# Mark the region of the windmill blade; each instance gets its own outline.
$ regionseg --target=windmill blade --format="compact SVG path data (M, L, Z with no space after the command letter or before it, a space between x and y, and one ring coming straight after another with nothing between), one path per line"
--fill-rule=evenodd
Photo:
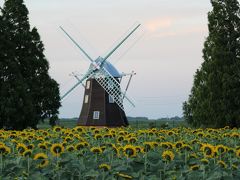
M81 81L81 84L85 89L85 86L83 82L83 80L82 82L81 79L75 74L73 72L73 76L78 80L79 83Z
M102 64L117 50L132 34L138 29L141 24L138 24L124 39L114 48L113 49L113 50L108 53L105 57L106 58L102 58L104 59Z
M80 79L78 79L78 82L69 90L61 97L61 101L63 99L77 87L78 85L83 83L83 81L93 75L94 71L93 69L89 69L85 75Z
M123 110L124 110L123 103L123 96L131 106L135 107L134 103L126 96L126 94L121 91L119 82L103 67L104 68L99 69L95 74L94 72L94 77L96 80L104 89L114 100L119 107Z
M84 49L70 36L60 25L60 28L71 41L75 44L86 57L92 62L94 61L86 52L85 50L84 52Z

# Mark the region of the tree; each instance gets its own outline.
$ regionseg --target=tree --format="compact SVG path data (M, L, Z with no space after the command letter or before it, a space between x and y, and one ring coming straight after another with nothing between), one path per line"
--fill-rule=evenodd
M238 0L210 0L213 7L212 11L208 13L208 17L209 25L208 23L209 35L204 43L203 56L204 61L194 77L194 83L188 101L183 103L183 109L184 117L187 121L187 122L196 127L202 126L209 127L222 127L228 125L232 127L240 127L240 8Z
M0 123L1 121L0 128L6 127L16 129L23 129L27 127L35 128L39 121L43 121L46 117L52 119L52 121L56 119L60 105L59 88L57 82L50 77L48 73L49 67L48 61L47 61L43 52L44 50L44 46L40 39L40 37L35 27L31 29L30 26L28 16L28 11L22 0L6 0L3 7L1 10L1 18L0 23L2 23L0 30L2 32L0 36L1 39L0 44L1 67L0 76L1 85L0 94Z

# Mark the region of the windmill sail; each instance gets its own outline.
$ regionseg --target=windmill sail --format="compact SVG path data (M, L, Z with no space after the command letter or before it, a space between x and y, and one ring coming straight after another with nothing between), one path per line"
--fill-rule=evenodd
M108 59L128 38L139 28L140 24L139 24L129 33L103 58L100 55L97 59L93 60L81 46L61 27L61 29L67 37L71 40L73 44L77 46L80 51L85 55L90 62L90 66L88 71L86 73L82 78L77 78L78 82L68 91L61 97L61 99L65 98L68 94L72 92L78 85L86 82L83 103L82 109L78 121L78 125L93 125L100 126L104 125L113 126L127 126L128 124L127 118L124 110L123 101L127 102L130 106L135 107L133 101L129 99L126 95L126 90L122 92L119 79L123 77L117 70L114 66L109 63Z
M92 76L94 72L94 70L90 68L87 72L82 78L78 80L78 82L69 90L61 97L61 101L63 99L77 87L78 85L83 83L84 81Z

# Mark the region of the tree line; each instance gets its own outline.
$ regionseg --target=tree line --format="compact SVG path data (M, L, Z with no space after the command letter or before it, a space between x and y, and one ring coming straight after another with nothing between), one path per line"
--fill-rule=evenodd
M51 78L48 72L49 68L49 64L44 54L44 46L36 27L31 27L29 23L28 10L23 1L24 0L5 0L3 7L0 10L0 128L11 129L15 129L17 130L27 128L27 127L36 128L39 121L43 121L46 117L50 119L50 123L54 125L55 121L58 117L58 110L60 106L59 85L55 80Z
M194 76L194 81L192 89L188 99L183 105L184 118L185 118L187 122L195 127L222 127L227 126L236 127L240 127L240 8L238 0L210 0L213 8L208 14L208 26L209 34L205 41L203 51L203 62L200 69L197 70Z

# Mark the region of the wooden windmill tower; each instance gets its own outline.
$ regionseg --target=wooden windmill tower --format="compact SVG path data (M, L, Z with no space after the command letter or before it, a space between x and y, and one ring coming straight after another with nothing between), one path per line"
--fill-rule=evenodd
M140 24L138 24L114 49L107 54L104 58L99 56L96 60L93 60L82 48L61 26L61 29L67 36L79 49L87 58L91 62L90 66L88 70L82 78L79 78L75 75L78 81L74 86L61 97L62 100L64 98L79 85L82 84L85 89L82 108L77 125L88 126L107 126L111 127L122 126L127 126L128 124L127 118L124 109L123 102L124 100L132 106L135 107L132 101L126 96L126 92L132 77L135 73L134 72L129 74L130 76L127 86L124 92L121 89L120 82L123 76L127 74L120 74L116 68L107 60L135 31L139 28Z

